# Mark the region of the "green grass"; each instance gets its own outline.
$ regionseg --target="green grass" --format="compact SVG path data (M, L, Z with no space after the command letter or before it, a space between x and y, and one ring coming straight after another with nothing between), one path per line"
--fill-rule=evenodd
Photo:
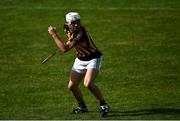
M5 0L0 2L0 72L0 119L70 119L76 120L85 119L100 119L98 102L81 83L80 87L82 90L88 107L90 112L85 114L77 115L70 114L71 110L76 106L76 102L67 87L69 75L75 56L74 50L64 55L58 54L44 65L40 63L47 55L58 49L46 30L49 25L57 26L59 34L65 41L66 38L62 29L64 22L63 16L69 11L77 11L81 14L82 22L90 32L98 48L103 52L104 56L103 67L100 74L96 80L96 84L100 87L107 101L111 107L111 111L109 115L106 119L138 119L152 119L156 120L165 119L180 119L180 40L180 0L104 0L85 0L87 1L80 0L76 1L70 0L39 0Z

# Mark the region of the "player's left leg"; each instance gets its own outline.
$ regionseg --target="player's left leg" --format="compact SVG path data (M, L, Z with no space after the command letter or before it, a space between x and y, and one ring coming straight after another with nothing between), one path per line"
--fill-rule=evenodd
M106 116L109 111L109 107L105 101L102 94L100 90L93 82L93 81L97 75L98 74L98 70L93 68L88 68L86 74L85 73L84 83L85 87L87 87L95 97L99 100L102 112L101 114L102 116Z

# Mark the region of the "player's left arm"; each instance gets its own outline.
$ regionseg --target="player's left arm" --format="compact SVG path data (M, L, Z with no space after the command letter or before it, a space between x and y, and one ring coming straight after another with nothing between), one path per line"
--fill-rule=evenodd
M81 42L82 35L83 33L81 28L78 28L80 29L76 32L75 33L73 38L74 44L75 45Z
M80 42L82 35L82 31L80 30L76 33L72 34L70 38L68 38L68 42L67 40L66 45L69 47L67 48L72 48L73 47Z

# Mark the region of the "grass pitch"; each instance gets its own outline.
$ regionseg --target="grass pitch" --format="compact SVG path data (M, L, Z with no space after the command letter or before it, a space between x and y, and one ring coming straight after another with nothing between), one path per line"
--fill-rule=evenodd
M71 0L37 0L5 0L0 2L0 58L0 119L71 119L75 120L86 119L102 119L99 114L98 102L82 84L80 86L83 92L85 100L90 112L85 114L75 115L70 114L71 110L76 106L76 102L67 87L70 70L75 57L73 50L66 55L58 54L44 65L40 64L43 58L58 49L46 30L49 25L57 26L60 37L66 39L62 29L64 22L63 16L70 11L76 11L80 13L83 24L91 34L98 48L103 52L104 57L103 67L100 74L96 80L96 84L100 87L107 101L111 107L111 111L109 115L106 119L114 120L127 119L160 119L180 119L180 40L180 1L178 0L91 0L82 1L82 0L75 1Z

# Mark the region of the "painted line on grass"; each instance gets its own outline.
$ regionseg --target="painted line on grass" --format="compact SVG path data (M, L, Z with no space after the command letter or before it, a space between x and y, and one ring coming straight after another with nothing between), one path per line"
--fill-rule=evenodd
M103 7L92 8L84 7L79 7L77 8L71 8L71 10L171 10L175 11L173 10L179 11L180 9L180 8L176 8L164 7L148 7L150 8L146 7L148 8L142 7L107 7L109 8ZM69 8L65 7L57 7L41 6L34 6L30 7L22 6L0 6L1 11L2 10L13 9L28 10L33 10L31 9L38 10L65 10Z

